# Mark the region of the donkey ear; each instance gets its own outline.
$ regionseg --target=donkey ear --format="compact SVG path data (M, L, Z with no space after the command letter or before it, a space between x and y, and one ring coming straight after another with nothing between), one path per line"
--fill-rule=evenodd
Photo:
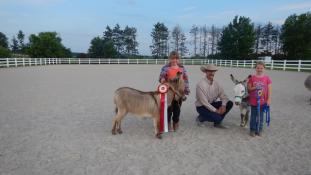
M250 77L251 79L251 75L247 75L249 76L243 80L243 83L246 83L249 79Z
M231 73L230 75L231 79L233 82L233 83L237 84L238 82Z
M176 75L176 79L181 78L182 74L181 70L180 72L179 70Z

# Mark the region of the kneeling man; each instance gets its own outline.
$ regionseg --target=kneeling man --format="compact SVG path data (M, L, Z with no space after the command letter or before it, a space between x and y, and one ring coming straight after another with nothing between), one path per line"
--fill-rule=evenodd
M201 71L205 73L205 77L197 84L196 89L196 102L195 102L197 113L198 111L199 115L196 120L197 123L200 127L204 121L214 122L214 127L221 128L225 128L221 123L223 119L224 119L226 115L231 109L234 103L228 99L223 89L214 79L215 72L218 70L216 66L212 64L208 64L210 65L201 66Z

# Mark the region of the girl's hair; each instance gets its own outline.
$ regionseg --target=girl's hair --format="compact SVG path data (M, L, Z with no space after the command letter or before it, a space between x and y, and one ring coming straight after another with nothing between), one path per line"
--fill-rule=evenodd
M265 69L265 63L262 61L257 61L256 64L255 69L258 65L262 65Z
M177 51L172 51L171 53L170 51L169 59L170 59L174 56L177 58L175 59L179 59L179 55Z

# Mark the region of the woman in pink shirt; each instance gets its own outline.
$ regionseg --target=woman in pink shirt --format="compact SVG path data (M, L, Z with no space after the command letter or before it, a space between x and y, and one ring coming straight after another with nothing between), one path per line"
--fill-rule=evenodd
M253 138L255 135L262 136L263 124L263 106L266 105L270 106L271 100L271 86L272 82L269 76L264 74L265 66L264 62L260 61L259 60L256 64L256 71L255 75L252 75L248 82L249 99L249 103L251 107L251 111L250 130L250 134ZM261 98L260 99L260 112L259 121L257 118L258 111L257 110L257 97Z

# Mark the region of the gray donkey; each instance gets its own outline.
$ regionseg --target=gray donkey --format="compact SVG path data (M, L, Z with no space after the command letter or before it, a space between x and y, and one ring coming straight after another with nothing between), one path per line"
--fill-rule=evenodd
M230 75L231 79L235 85L234 90L235 100L234 100L236 105L239 105L240 110L241 114L241 122L240 126L243 127L245 127L248 121L249 117L250 107L247 101L248 99L248 95L247 82L251 75L248 76L245 80L241 81L237 80L231 73Z
M304 84L307 89L311 91L311 75L309 75L305 81ZM310 99L310 105L311 103L311 97Z

